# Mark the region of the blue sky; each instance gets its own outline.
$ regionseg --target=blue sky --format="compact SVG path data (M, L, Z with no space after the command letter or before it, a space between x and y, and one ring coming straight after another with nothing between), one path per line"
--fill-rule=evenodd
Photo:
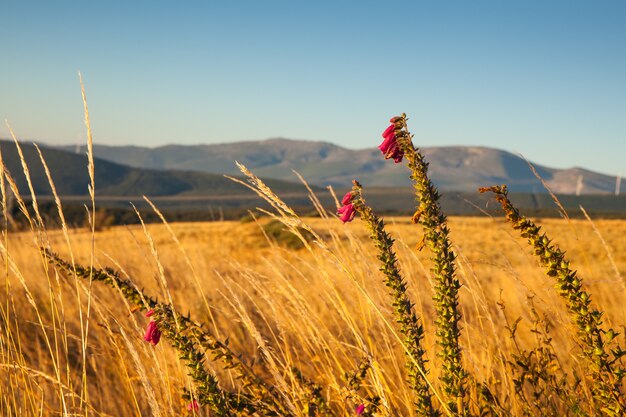
M123 1L92 2L1 0L0 5L0 118L7 119L21 139L58 143L73 143L86 140L77 71L83 72L96 143L156 146L169 143L215 143L278 137L328 141L352 148L376 147L389 117L406 111L417 146L458 145L484 145L517 152L538 163L556 167L580 166L607 173L626 174L626 1L422 1L387 3L376 1L187 1L183 2ZM7 129L2 125L0 136L7 137Z

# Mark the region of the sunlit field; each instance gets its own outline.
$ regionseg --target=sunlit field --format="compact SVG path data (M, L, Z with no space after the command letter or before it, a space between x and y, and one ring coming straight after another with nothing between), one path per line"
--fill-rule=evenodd
M425 158L412 144L404 115L392 118L379 148L387 159L406 163L418 202L414 216L381 218L367 202L367 188L355 181L351 190L339 199L329 188L337 209L326 209L311 191L310 202L318 216L301 218L255 175L239 164L245 180L230 178L246 186L272 208L255 210L239 222L171 223L152 205L160 223L108 227L98 223L94 193L88 211L92 227L75 229L67 226L60 199L55 199L60 229L47 229L30 183L30 200L22 198L9 171L0 165L3 224L0 252L5 279L0 301L0 414L8 416L132 416L208 415L213 416L560 416L623 415L626 408L624 389L625 321L626 221L563 218L558 220L528 219L511 204L505 187L495 186L478 190L494 197L488 203L503 207L498 217L446 218L438 202L439 194L428 177ZM22 214L26 230L18 231L6 209L9 188ZM89 152L90 191L94 190L94 161ZM29 171L20 152L26 178Z
M351 396L344 374L355 371L364 358L372 363L359 394L381 396L380 415L413 415L414 394L407 388L403 352L375 251L361 222L342 224L335 217L302 219L324 239L326 248L311 240L308 247L294 249L265 237L261 226L269 221L201 223L115 227L95 233L93 265L118 269L147 293L174 305L177 311L205 323L208 329L246 359L262 377L276 381L276 388L287 397L297 415L307 415L307 387L294 379L293 366L310 382L320 385L334 415L353 415L358 400ZM91 285L49 265L38 249L40 240L64 258L88 267L91 260L92 236L90 230L48 231L5 233L2 256L7 283L2 293L1 374L1 415L179 415L190 412L180 394L192 385L178 353L164 341L154 346L142 340L148 319L132 308L118 292L97 282ZM463 363L477 381L486 381L515 415L522 414L523 405L516 395L510 363L516 350L507 327L521 317L516 331L520 350L531 350L536 343L529 306L533 305L550 336L561 366L569 376L585 374L576 343L570 335L574 330L551 279L546 277L522 239L517 237L503 220L488 218L450 218L449 225L459 265ZM605 320L621 330L625 321L623 273L626 269L626 221L543 220L538 222L566 249L597 304L606 310ZM409 218L387 218L388 230L394 236L402 272L425 328L424 344L428 355L431 380L437 381L440 360L435 356L434 317L430 268L427 249L415 249L423 233ZM225 389L236 390L241 384L217 362L205 362ZM211 415L204 407L195 413Z

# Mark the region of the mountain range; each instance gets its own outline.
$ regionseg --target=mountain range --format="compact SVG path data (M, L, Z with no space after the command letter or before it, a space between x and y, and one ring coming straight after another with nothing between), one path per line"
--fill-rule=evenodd
M96 189L99 196L135 197L144 195L156 197L163 196L177 196L182 197L248 194L243 186L218 174L170 169L164 170L132 167L96 157L94 163ZM76 153L44 146L39 146L49 169L58 194L64 196L84 196L88 194L88 186L90 182L87 166L89 161L85 152ZM19 143L29 171L32 186L36 195L46 196L53 194L42 163L34 144ZM16 145L13 141L0 140L0 150L5 167L14 179L21 195L29 195L28 184ZM280 193L302 192L302 185L292 182L268 179L266 184Z
M355 178L366 186L387 187L400 187L409 185L406 169L384 159L377 148L354 150L323 142L280 139L273 139L222 144L186 145L170 145L155 147L94 145L94 155L98 158L131 167L151 170L151 175L167 170L190 172L220 174L238 174L234 161L240 161L261 178L296 181L292 170L298 171L308 182L322 186L329 185L347 188ZM463 146L442 147L427 147L422 149L430 164L429 171L434 183L444 191L473 192L479 187L496 184L507 184L512 192L542 193L547 191L524 159L507 151L485 147ZM533 164L536 171L553 192L563 194L612 194L615 190L616 178L581 168L558 169ZM57 148L69 152L86 153L86 147L65 146ZM626 190L626 185L622 185L622 192Z

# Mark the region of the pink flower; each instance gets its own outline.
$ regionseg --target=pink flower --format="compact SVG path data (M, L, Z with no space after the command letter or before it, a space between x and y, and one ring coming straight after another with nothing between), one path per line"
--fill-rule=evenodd
M337 214L341 215L340 220L345 223L348 222L352 221L355 215L355 209L353 204L351 203L350 203L338 209Z
M346 193L342 200L342 205L346 205L350 203L352 200L353 196L351 191L347 192L349 193Z
M198 411L199 409L199 405L197 401L196 400L192 400L187 406L187 410L190 411Z
M396 126L392 123L383 133L382 136L384 140L378 147L385 156L386 159L394 159L394 162L397 163L401 162L404 154L400 148L397 142L395 131ZM393 118L390 120L394 120Z
M149 342L156 346L160 340L161 335L161 331L158 329L157 324L153 319L149 323L143 338L144 341ZM154 310L151 310L146 313L146 317L150 317L154 314Z
M403 160L404 153L400 148L396 142L390 149L385 156L386 159L393 159L395 163L399 163Z
M362 415L365 409L365 405L364 404L360 404L360 405L356 407L355 412L355 414L359 416Z
M384 155L385 154L389 151L389 150L392 145L396 143L396 138L394 130L395 126L392 124L383 132L382 136L384 140L378 147Z

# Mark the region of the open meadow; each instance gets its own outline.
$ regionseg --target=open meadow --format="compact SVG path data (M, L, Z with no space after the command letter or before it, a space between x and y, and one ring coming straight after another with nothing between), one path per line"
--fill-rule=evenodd
M269 218L246 222L183 223L119 226L96 232L84 229L5 233L2 242L2 262L6 283L1 293L2 307L0 342L0 415L48 415L159 416L191 414L212 415L206 407L188 411L188 401L182 398L183 390L193 386L187 369L167 340L155 346L142 340L148 319L114 289L52 266L37 248L41 243L64 258L83 266L112 267L150 295L175 306L175 310L205 324L205 328L239 354L260 377L270 382L294 415L315 415L312 392L316 386L325 403L319 415L352 415L365 398L380 397L379 415L414 416L415 395L407 385L403 348L374 247L362 222L342 223L332 216L301 219L322 238L323 244L308 237L303 244L279 233L272 237L263 232ZM568 384L586 373L573 325L550 277L546 276L524 241L501 218L449 218L450 236L457 254L463 364L476 382L485 383L512 415L523 415L526 405L516 393L514 354L546 346L555 351L546 371L567 373ZM625 322L626 220L536 220L568 254L598 306L605 310L604 321L623 332ZM442 360L436 356L432 272L427 248L416 250L423 233L408 217L384 219L396 243L400 269L408 284L408 293L422 322L430 379L436 389ZM223 388L235 392L241 389L236 372L223 369L220 359L204 363ZM369 366L357 393L343 374L356 372L364 362ZM508 330L518 320L515 343ZM551 398L564 414L567 407ZM578 390L589 391L584 378ZM552 343L545 344L546 331Z
M24 201L10 171L2 163L0 181L4 222L0 251L5 278L0 300L0 414L8 416L74 415L129 416L209 415L222 416L557 416L625 415L626 403L623 386L626 324L623 302L626 292L626 220L571 220L561 207L563 220L528 219L511 203L506 186L483 187L478 192L494 197L488 203L501 206L504 217L447 218L439 203L440 195L428 176L428 163L412 142L404 114L391 119L380 148L386 159L406 160L417 201L414 216L382 219L367 202L367 192L357 180L340 201L329 188L337 210L327 210L302 178L317 216L302 218L245 166L237 164L246 179L229 178L256 193L267 205L238 222L170 223L146 197L160 222L147 224L137 210L140 225L104 227L96 211L94 159L88 152L91 204L85 206L90 228L69 227L44 157L37 149L55 200L60 229L46 228L23 154L15 142L31 196ZM9 195L21 211L27 230L20 229L7 208Z
M219 1L157 2L4 1L1 5L0 136L0 417L626 417L626 1L557 1L376 2Z

